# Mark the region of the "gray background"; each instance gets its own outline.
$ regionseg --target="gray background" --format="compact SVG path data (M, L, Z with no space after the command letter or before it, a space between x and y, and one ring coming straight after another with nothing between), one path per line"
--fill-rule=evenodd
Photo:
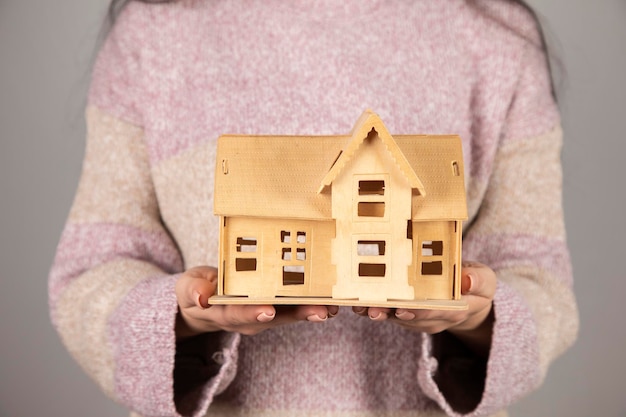
M90 63L107 0L0 0L0 416L126 416L126 411L103 396L66 353L49 322L47 304L47 272L77 184L84 145L83 110ZM564 82L559 82L566 140L564 154L566 217L581 315L581 329L578 343L554 364L542 389L513 407L513 416L626 416L626 327L623 320L626 287L625 246L621 238L626 236L625 199L626 65L626 2L622 0L535 0L531 1L546 20L548 33L567 73Z

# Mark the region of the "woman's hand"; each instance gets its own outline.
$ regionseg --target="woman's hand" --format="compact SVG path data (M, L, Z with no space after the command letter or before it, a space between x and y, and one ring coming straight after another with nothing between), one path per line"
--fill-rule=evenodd
M374 321L382 321L390 319L406 328L433 334L445 331L452 333L478 354L486 356L490 348L493 323L492 303L496 287L496 276L494 271L486 265L474 262L463 262L461 277L461 292L468 305L468 309L461 311L433 310L416 309L414 310L402 308L396 309L372 307L368 308L353 307L354 312L363 316L367 316Z
M338 313L338 306L312 306L276 307L269 305L209 305L208 301L209 297L215 294L217 285L217 271L214 267L200 266L188 270L179 278L176 284L176 295L179 307L179 312L176 325L176 332L177 338L188 337L207 332L213 332L222 330L252 335L273 327L300 321L322 322Z

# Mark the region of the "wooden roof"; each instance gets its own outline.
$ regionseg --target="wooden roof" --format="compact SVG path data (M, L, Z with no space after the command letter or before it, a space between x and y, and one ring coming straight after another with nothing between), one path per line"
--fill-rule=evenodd
M390 135L376 114L367 111L358 121L351 135L331 136L271 136L223 135L218 140L214 194L214 210L216 215L298 219L331 220L331 192L318 192L332 187L332 182L350 158L357 157L359 147L373 127L414 190L412 201L413 220L466 219L467 215L461 140L457 135Z
M375 131L378 136L402 173L403 173L412 189L418 190L420 195L425 195L424 187L421 181L415 172L378 116L370 111L365 111L357 122L352 132L350 141L329 171L324 177L318 191L321 192L331 185L347 164L355 155L358 151L371 132Z

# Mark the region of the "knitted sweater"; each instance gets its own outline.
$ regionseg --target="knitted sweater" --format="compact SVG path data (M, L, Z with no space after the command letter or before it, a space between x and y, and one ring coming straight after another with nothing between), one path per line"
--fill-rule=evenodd
M70 353L106 394L143 416L422 416L495 414L540 385L551 361L574 341L578 324L561 204L561 128L534 22L524 10L505 2L484 1L471 5L461 0L305 0L299 1L183 0L156 6L134 1L126 8L105 41L95 65L87 110L88 137L82 176L49 279L51 317ZM464 146L469 218L465 226L463 257L487 264L497 272L498 282L494 302L495 321L489 358L482 361L446 332L432 336L406 330L390 322L373 322L346 309L324 324L303 322L249 336L226 332L207 334L177 343L174 330L177 307L174 286L179 273L196 265L216 265L218 240L216 220L212 213L212 191L216 137L223 133L308 135L345 134L366 107L377 111L392 134L460 134Z

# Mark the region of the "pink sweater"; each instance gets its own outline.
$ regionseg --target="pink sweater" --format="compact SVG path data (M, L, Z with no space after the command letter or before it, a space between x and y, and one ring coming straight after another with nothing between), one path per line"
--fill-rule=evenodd
M295 0L183 0L163 6L131 2L106 40L96 63L87 111L88 139L82 177L50 276L49 287L52 320L71 354L106 394L143 416L340 416L494 415L541 384L551 361L575 340L578 322L561 207L560 124L533 21L526 12L505 2L479 1L480 10L461 0ZM228 333L208 334L177 344L174 329L177 306L173 288L178 274L189 267L216 264L218 237L211 196L216 138L222 133L261 134L344 134L365 108L376 110L392 134L459 134L463 140L470 217L465 227L463 258L485 262L498 273L493 341L487 362L475 357L448 333L430 336L405 330L389 322L376 323L345 310L324 324L302 323L250 336Z

